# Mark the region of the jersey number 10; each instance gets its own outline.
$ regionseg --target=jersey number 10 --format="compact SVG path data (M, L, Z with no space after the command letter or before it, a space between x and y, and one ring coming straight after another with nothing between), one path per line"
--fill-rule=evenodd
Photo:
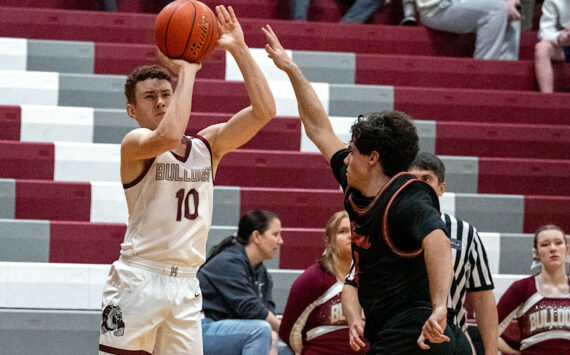
M192 189L185 195L185 189L181 189L176 193L176 197L178 201L177 216L176 220L181 222L182 216L182 209L184 206L184 218L191 220L195 220L198 216L199 195L196 189ZM193 201L193 212L190 211L190 199L194 200Z

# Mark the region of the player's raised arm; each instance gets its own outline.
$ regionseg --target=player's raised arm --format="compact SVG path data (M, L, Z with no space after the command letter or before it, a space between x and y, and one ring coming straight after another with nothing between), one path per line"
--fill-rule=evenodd
M234 115L228 122L208 127L199 133L211 143L215 168L223 155L238 148L249 140L268 122L275 116L275 101L266 79L247 47L242 29L231 6L226 9L224 6L217 6L216 11L221 34L218 45L229 52L234 58L243 76L246 88L252 104Z
M292 84L298 104L299 113L308 137L312 140L327 160L331 158L334 153L341 149L346 148L346 146L335 134L327 114L313 88L300 69L287 54L270 26L266 25L262 30L266 36L267 42L265 48L269 56L274 62L276 66L287 74Z

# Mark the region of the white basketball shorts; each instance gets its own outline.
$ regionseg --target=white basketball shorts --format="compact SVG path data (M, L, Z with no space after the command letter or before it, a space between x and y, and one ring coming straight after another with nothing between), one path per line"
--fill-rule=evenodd
M102 318L99 345L99 354L123 354L127 355L162 354L173 355L181 354L203 355L201 328L201 319L202 297L195 268L172 266L132 257L122 257L113 263L104 289L102 303Z

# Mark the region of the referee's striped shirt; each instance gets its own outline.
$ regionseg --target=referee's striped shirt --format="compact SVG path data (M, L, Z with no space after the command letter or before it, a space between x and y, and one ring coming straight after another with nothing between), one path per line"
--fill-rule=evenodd
M446 223L446 230L451 240L453 268L454 272L448 303L448 307L453 308L457 313L455 323L461 327L464 331L466 330L467 310L463 307L465 300L466 292L489 290L493 289L494 286L485 249L477 232L476 228L465 222L442 212L441 218Z

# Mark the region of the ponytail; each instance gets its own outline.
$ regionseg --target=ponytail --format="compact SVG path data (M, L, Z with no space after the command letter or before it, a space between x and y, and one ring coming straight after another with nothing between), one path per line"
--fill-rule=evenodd
M211 248L211 250L206 262L210 261L214 257L237 242L245 246L249 243L250 235L256 230L262 234L268 229L269 225L274 219L278 218L274 213L263 210L253 210L242 216L239 221L237 234L227 237Z

